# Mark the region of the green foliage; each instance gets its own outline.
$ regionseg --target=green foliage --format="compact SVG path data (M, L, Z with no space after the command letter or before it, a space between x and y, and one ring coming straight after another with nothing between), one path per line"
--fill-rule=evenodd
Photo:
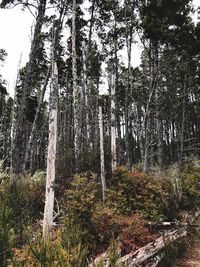
M118 167L113 176L110 182L110 186L108 191L107 194L107 205L112 207L116 209L116 211L120 214L126 214L130 213L135 210L135 201L136 189L136 185L132 179L130 179L129 174L126 168L124 167Z
M30 177L30 180L36 184L43 184L44 186L46 179L46 173L43 171L36 171L32 177Z
M116 210L107 207L103 207L99 205L98 205L94 211L92 217L92 222L96 230L95 232L97 233L96 237L100 246L103 245L104 247L108 247L109 245L110 240L112 239L113 235L116 237L119 235L121 227L121 216L119 216Z
M9 251L12 246L20 246L24 244L25 240L25 228L34 223L39 219L43 210L43 205L44 195L42 187L36 183L34 183L27 179L28 180L21 178L15 181L6 180L4 179L0 186L0 231L1 235L0 248L2 249L2 253L7 250L6 256L10 255L10 251Z
M171 267L173 266L175 261L177 257L177 248L176 244L172 243L167 243L169 244L166 244L165 248L163 254L164 252L164 257L161 262L160 265L162 267Z
M183 193L183 197L182 206L183 208L192 209L199 207L200 203L200 167L198 164L190 163L191 164L186 164L184 169L181 175L182 179Z
M64 212L75 222L73 223L79 224L82 231L83 239L84 237L84 242L89 243L92 247L95 240L95 229L92 222L92 215L96 205L101 199L101 194L100 185L97 180L97 176L92 173L88 172L88 173L79 174L75 175L71 183L70 188L65 191L61 201Z
M0 182L3 182L3 180L7 180L9 177L9 175L8 174L4 172L3 167L3 162L4 164L3 160L0 160Z
M111 240L109 248L109 265L107 266L111 267L115 267L117 262L118 256L118 252L117 254L118 249L116 241L114 238L114 236Z
M1 202L0 213L0 266L5 267L7 266L7 259L11 254L11 248L13 247L14 241L14 230L12 227L12 210L8 207L6 205L6 201L4 197L1 197L0 202Z
M87 266L86 262L86 258L87 250L81 244L80 236L79 235L80 231L71 223L67 222L62 229L59 230L52 233L51 237L46 243L44 240L40 232L34 239L30 234L28 243L21 249L14 249L14 257L11 262L10 266L17 267L35 266L54 267L82 267Z
M163 218L167 215L169 208L171 199L170 198L170 183L165 179L161 179L153 177L147 176L140 172L135 172L129 173L125 167L119 167L115 172L113 177L111 181L110 188L107 193L107 205L111 207L116 209L119 214L130 214L136 211L142 213L146 218L155 220Z

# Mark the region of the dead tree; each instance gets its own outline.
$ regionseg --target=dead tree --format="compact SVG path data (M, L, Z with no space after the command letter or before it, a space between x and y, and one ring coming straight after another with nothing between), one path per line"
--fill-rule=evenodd
M49 110L49 140L48 144L47 167L46 189L45 202L44 216L43 225L43 235L46 240L48 238L50 229L53 224L54 208L54 204L55 182L55 166L56 156L57 134L57 120L58 98L58 73L57 64L53 59L52 62L52 66L51 87L50 91Z

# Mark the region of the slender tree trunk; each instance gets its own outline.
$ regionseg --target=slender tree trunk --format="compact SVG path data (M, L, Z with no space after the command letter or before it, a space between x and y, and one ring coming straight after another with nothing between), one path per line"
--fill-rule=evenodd
M81 132L80 125L80 112L81 106L80 108L81 102L81 97L77 82L77 63L76 44L76 9L77 7L76 0L73 0L73 7L72 26L72 65L73 85L73 100L74 130L74 158L75 162L74 167L75 167L75 171L78 171L80 168L80 148L81 150L80 143Z
M155 86L154 79L154 65L152 47L152 43L150 40L150 47L149 66L149 74L150 78L149 85L149 96L147 104L146 111L144 117L143 127L142 128L144 129L145 128L145 137L144 152L143 167L143 171L144 173L148 172L149 166L150 152L151 134L151 109L150 107L151 103L154 93ZM143 132L144 130L142 130L142 131Z
M115 85L116 85L115 81L116 77L116 72L114 64L112 68L111 85L111 169L113 173L116 168L117 164L116 141L116 102L115 104L116 98L116 90Z
M83 82L85 103L84 104L85 112L85 116L86 122L85 120L86 136L86 144L89 149L90 138L90 134L89 119L89 90L87 78L87 69L86 54L87 50L85 42L83 45Z
M185 106L186 90L187 82L186 84L187 78L186 72L184 75L183 84L183 94L182 111L182 118L181 127L180 140L180 144L179 161L179 162L181 166L183 162L184 146L184 142L185 126Z
M99 107L99 120L100 136L100 157L101 173L101 178L102 190L102 194L103 204L105 201L105 195L106 185L105 174L105 170L104 153L104 143L103 126L103 120L102 111L102 107Z
M47 165L46 191L45 200L44 218L43 223L43 233L44 239L47 239L49 235L50 229L53 224L54 201L55 183L55 168L56 156L57 134L57 120L58 98L58 73L56 61L55 63L53 59L52 66L51 89L50 95L49 106L49 142L48 146Z
M161 94L160 90L161 90L158 85L158 80L159 64L158 45L157 41L156 43L155 41L152 46L153 46L153 65L154 63L153 72L153 78L155 89L155 93L156 111L156 123L157 149L157 161L160 169L162 169L163 165L163 126L162 121L160 117L161 115L161 110L160 112L161 106L159 102L160 102Z

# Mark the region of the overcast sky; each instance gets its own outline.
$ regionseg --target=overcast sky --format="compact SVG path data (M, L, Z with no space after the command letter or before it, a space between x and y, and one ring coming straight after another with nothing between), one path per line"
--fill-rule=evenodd
M21 11L20 7L16 7L8 10L6 9L0 9L0 48L6 49L8 56L4 65L5 66L0 66L0 72L5 80L7 80L8 85L7 87L10 94L13 95L17 71L17 68L19 64L20 56L21 54L21 64L22 66L26 63L30 49L30 41L31 29L33 22L33 17L28 10L26 11ZM138 51L136 45L133 50L133 55L136 55L133 61L135 65L139 64L140 53ZM200 6L200 0L193 0L195 7Z

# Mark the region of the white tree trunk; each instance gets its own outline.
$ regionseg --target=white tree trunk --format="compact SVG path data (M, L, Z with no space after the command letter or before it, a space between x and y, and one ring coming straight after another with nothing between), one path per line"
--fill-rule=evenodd
M85 103L85 109L86 115L85 113L86 125L86 142L88 146L90 142L90 136L89 113L89 93L87 74L86 53L89 52L86 46L85 41L83 44L83 85L84 89Z
M48 145L47 166L46 191L45 200L44 218L43 223L43 235L46 240L48 238L50 229L53 224L54 201L54 194L55 172L56 151L57 137L57 118L58 96L58 72L57 65L53 60L52 64L52 68L51 87L49 105L49 141Z
M100 156L101 172L101 176L102 190L102 194L103 204L105 201L105 195L106 185L105 174L105 170L104 153L104 143L103 126L103 122L102 111L102 107L99 107L99 120L100 136Z
M75 171L79 170L80 164L80 138L81 134L80 123L81 111L80 113L81 107L81 97L77 82L77 64L76 59L77 61L76 44L76 0L73 0L73 7L72 26L72 66L73 86L73 100L74 130L74 151L75 167Z
M116 77L116 73L113 65L111 80L111 165L112 173L116 168L117 163L116 146L116 102L115 104L116 90L115 85L117 84L115 83Z

